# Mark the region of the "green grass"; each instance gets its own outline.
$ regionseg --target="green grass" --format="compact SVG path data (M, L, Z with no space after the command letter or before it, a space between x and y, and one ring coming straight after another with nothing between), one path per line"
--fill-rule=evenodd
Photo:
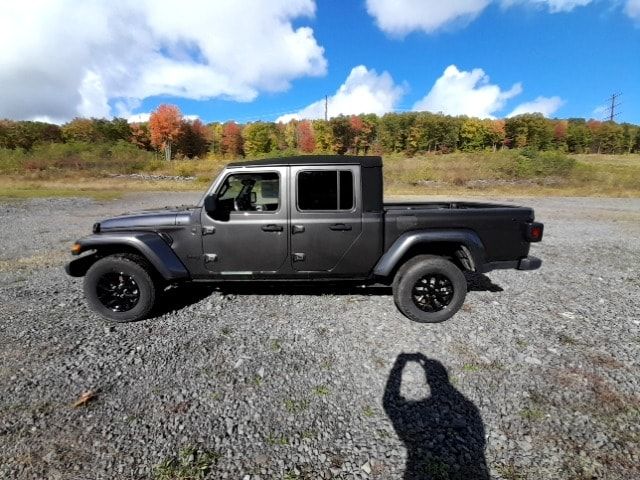
M220 454L210 451L202 451L192 447L186 447L181 449L177 456L170 457L161 462L155 469L155 480L198 480L206 478L220 458Z
M292 399L285 399L284 403L286 410L290 413L298 413L304 411L308 408L309 404L309 400L299 400L299 401Z
M525 408L520 412L520 416L524 419L531 421L538 421L544 418L545 414L540 408L534 407Z
M273 446L284 446L289 445L289 439L285 436L281 434L279 435L271 433L265 438L265 441L268 445Z
M316 434L314 431L310 430L305 430L300 433L301 438L306 439L311 439L315 438Z
M456 152L448 154L428 154L411 157L399 154L384 155L385 195L398 195L549 196L597 196L640 197L640 154L618 155L583 154L570 156L560 152L540 152L525 150L505 150L496 152ZM210 156L203 159L163 161L153 152L146 152L127 145L54 144L40 147L27 154L11 150L0 149L0 198L22 198L83 196L106 200L116 198L126 192L143 191L202 191L227 163L234 160ZM196 177L196 181L186 182L121 178L109 178L110 174L127 174L131 173Z
M506 480L526 480L526 474L519 468L511 464L507 465L503 464L494 467L496 471L500 476Z
M409 158L402 155L389 155L384 157L386 194L450 194L497 195L504 194L530 196L558 195L563 196L640 196L640 155L567 155L557 152L541 152L506 150L495 152L476 152L472 153L458 152L445 155L425 155Z
M313 393L317 395L318 396L326 396L330 394L330 391L328 387L324 386L320 385L322 386L318 386L313 389Z
M368 406L365 406L363 409L363 415L368 418L370 418L374 416L375 414L375 412L372 407Z
M330 359L326 359L321 362L320 367L324 370L329 370L333 368L334 362L334 361Z
M469 373L473 373L478 372L481 370L481 366L477 364L464 364L462 367L462 371Z

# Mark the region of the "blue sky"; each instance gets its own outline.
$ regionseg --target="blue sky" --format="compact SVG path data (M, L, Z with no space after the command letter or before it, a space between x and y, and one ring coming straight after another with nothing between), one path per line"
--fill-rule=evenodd
M322 97L329 95L330 114L421 110L499 118L523 111L540 111L551 117L603 117L602 107L611 93L622 92L619 121L640 122L640 0L471 0L448 3L431 0L276 0L272 2L219 0L187 0L178 4L170 0L142 1L140 7L121 0L78 9L76 2L53 0L35 16L15 1L5 18L12 20L2 44L13 34L12 44L20 46L21 22L29 22L32 38L23 51L0 53L0 117L49 119L60 122L76 116L123 116L142 119L160 103L175 103L187 115L195 115L206 121L245 121L316 117L323 115ZM74 17L59 32L54 26L57 18L68 17L72 8ZM60 65L68 65L68 72L57 72ZM122 43L113 39L121 31Z

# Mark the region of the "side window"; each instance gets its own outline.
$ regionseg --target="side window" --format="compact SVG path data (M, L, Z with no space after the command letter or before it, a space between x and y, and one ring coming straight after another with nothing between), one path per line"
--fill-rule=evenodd
M274 212L278 210L280 205L280 182L279 175L274 172L266 172L264 173L248 173L232 174L227 177L220 188L217 195L219 207L222 211L231 212L235 211L242 212Z
M351 171L339 171L339 210L351 210L354 206L354 186L353 175Z
M297 177L297 201L298 209L302 211L325 210L351 210L354 205L354 194L353 175L351 171L338 171L316 170L314 171L300 171Z

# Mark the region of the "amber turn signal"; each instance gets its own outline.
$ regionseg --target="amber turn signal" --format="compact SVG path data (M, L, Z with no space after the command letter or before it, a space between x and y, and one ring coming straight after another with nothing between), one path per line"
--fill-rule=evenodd
M80 244L78 243L74 243L71 248L71 253L74 255L78 255L81 251L82 248Z

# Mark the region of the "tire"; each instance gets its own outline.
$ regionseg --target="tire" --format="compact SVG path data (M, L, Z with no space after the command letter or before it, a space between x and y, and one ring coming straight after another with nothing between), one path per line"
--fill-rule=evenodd
M461 270L450 261L441 257L429 255L421 255L411 259L401 266L395 276L392 288L397 308L409 319L421 323L435 323L442 322L452 317L460 309L464 302L467 290L467 282Z
M152 274L152 270L144 258L131 254L114 254L102 258L94 263L88 270L84 279L84 292L90 308L99 315L116 322L127 322L139 320L147 317L155 305L157 286Z

